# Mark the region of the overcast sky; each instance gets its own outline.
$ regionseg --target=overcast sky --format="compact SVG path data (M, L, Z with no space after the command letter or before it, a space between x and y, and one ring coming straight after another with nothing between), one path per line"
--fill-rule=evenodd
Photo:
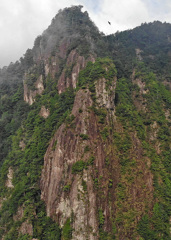
M151 22L155 20L165 21L171 23L171 0L0 0L0 29L1 33L0 42L0 68L21 58L28 48L32 48L35 38L43 32L50 24L53 17L57 14L58 10L73 5L84 5L83 11L87 10L91 19L93 20L100 30L106 34L115 33L115 32L133 28L140 25L145 22ZM110 20L111 25L107 24Z

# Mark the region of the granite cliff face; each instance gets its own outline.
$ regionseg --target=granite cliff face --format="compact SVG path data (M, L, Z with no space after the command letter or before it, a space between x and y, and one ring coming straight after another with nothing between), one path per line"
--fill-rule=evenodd
M59 12L52 21L51 25L42 34L36 38L33 49L28 50L23 58L17 63L0 72L0 77L4 77L1 86L6 92L0 95L0 126L10 149L8 154L6 154L0 169L0 238L6 240L12 239L43 240L110 240L114 239L121 240L147 240L151 239L160 240L169 239L170 208L169 204L170 192L169 170L170 150L170 88L169 52L171 33L170 25L163 25L158 22L140 27L133 30L108 36L103 36L89 18L87 12L82 13L81 6L75 6ZM17 88L9 98L4 78L9 78L11 72L11 84ZM162 40L155 29L163 33L164 44L158 44ZM155 51L156 46L160 47L161 55ZM16 78L13 73L17 69L19 73ZM14 85L15 80L20 84L18 88ZM1 150L5 149L5 145L0 144ZM145 46L141 39L148 42ZM162 62L162 71L158 62ZM23 119L19 123L20 113ZM7 111L11 106L12 112ZM153 43L148 39L153 38Z
M134 222L131 227L134 229L145 209L144 200L149 201L153 196L153 176L150 170L151 162L147 157L144 164L142 161L144 153L141 142L138 138L136 132L132 132L130 136L133 145L129 151L131 158L134 159L136 168L132 167L134 173L130 173L133 181L127 185L125 181L126 176L122 176L121 170L119 162L121 161L122 154L118 157L115 143L116 139L113 136L114 132L124 136L124 130L116 118L115 111L115 91L117 80L116 76L113 76L113 80L107 85L108 80L102 77L95 81L94 85L95 91L95 97L90 90L86 88L78 91L76 94L73 107L71 114L73 120L68 124L62 124L55 134L46 152L44 160L44 166L42 171L40 187L41 189L41 198L45 201L47 214L60 224L61 227L64 227L68 219L72 219L72 239L99 239L102 234L98 224L102 224L105 233L109 237L113 237L112 228L115 217L123 212L127 213L132 206L136 213L134 217ZM118 186L119 182L126 185L127 206L119 208L117 201L112 201L112 199L117 199L119 193ZM128 228L124 228L124 222L117 225L118 231L117 235L119 239L131 239L132 233ZM148 206L151 210L153 205L149 202ZM140 239L137 234L136 239ZM108 72L107 67L104 71ZM101 215L102 220L98 219Z
M63 227L68 218L73 218L73 228L72 239L98 239L98 225L97 212L96 208L99 200L96 191L94 191L94 168L96 168L98 174L104 177L104 169L106 154L106 147L103 141L100 133L101 127L98 123L97 115L91 110L93 103L91 92L87 89L83 90L79 90L76 95L72 111L73 121L68 125L63 123L56 133L49 146L45 155L44 164L41 179L41 198L45 201L46 205L47 214L59 222L60 226ZM114 104L115 92L116 78L113 76L112 86L109 88L112 93L106 92L105 79L98 79L96 83L96 95L98 108L102 107L110 110L107 114L107 118L111 117L115 108ZM81 175L73 172L72 165L79 163L85 164L89 164L87 168L81 170ZM108 206L105 206L106 216L109 211ZM100 88L99 86L102 80L104 84ZM93 161L90 164L89 161Z
M68 88L76 88L77 84L77 81L80 70L84 68L89 61L94 62L97 56L97 52L99 47L95 45L96 39L101 37L97 28L90 20L87 13L82 13L81 11L82 5L77 7L73 7L71 12L67 8L63 12L59 12L53 20L51 24L48 29L44 31L42 35L36 38L33 49L29 52L28 56L26 55L30 62L35 61L35 66L29 69L24 78L24 100L32 105L35 100L36 95L40 95L42 94L46 84L46 80L48 76L52 77L54 79L58 80L57 86L59 94L63 92Z
M30 105L32 105L35 100L36 95L41 95L43 93L44 89L43 81L43 77L44 76L40 75L34 84L33 88L36 88L32 90L31 88L30 90L26 82L28 81L26 80L24 80L24 101L25 101ZM27 76L26 74L26 78L27 80Z

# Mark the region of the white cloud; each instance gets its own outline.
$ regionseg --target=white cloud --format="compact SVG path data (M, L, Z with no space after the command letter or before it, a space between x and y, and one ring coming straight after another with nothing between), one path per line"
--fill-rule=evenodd
M79 1L75 0L65 0L61 1L47 0L2 0L0 3L0 30L1 34L0 43L0 67L7 65L12 61L16 61L25 53L28 48L32 48L35 38L45 30L50 24L52 19L57 13L59 9L63 9L64 7L68 7L75 4L79 5Z
M53 17L57 14L58 10L73 5L83 5L86 7L83 9L88 11L91 19L93 20L100 30L107 34L115 33L118 29L120 31L133 28L144 22L148 22L156 20L171 22L171 0L95 0L26 0L0 0L0 29L1 33L0 44L0 66L8 65L12 61L18 60L25 52L28 48L32 48L35 38L45 30L50 24ZM111 25L107 24L110 20Z
M97 24L101 26L101 30L106 34L115 33L118 29L119 31L123 30L135 27L135 26L139 25L143 22L148 19L148 11L143 1L139 0L128 0L130 1L122 0L112 0L114 1L107 0L103 0L101 4L101 11L96 15L92 16L93 19L96 23ZM110 25L106 22L110 21L112 25Z
M171 23L171 1L169 0L165 0L166 2L166 3L165 7L163 11L164 11L164 14L162 16L162 21L165 21Z

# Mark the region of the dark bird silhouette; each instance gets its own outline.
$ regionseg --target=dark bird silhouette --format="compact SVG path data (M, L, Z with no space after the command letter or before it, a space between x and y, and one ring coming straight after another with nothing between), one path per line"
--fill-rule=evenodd
M111 22L109 21L108 22L111 26Z

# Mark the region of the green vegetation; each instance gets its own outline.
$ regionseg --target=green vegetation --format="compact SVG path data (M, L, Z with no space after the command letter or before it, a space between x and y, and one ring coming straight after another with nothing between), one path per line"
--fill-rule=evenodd
M20 83L17 90L15 86L13 90L12 88L11 90L9 86L2 86L5 84L0 84L0 130L1 128L0 135L0 164L1 166L3 162L9 151L11 147L11 134L12 136L19 127L20 127L23 120L26 119L28 112L30 109L28 105L23 101L23 92L21 84Z
M137 174L141 178L142 171L136 174L138 161L136 155L133 154L131 149L134 143L132 142L131 135L133 131L137 131L137 136L141 139L143 147L143 155L151 159L151 170L154 176L154 197L153 202L158 201L160 202L154 205L153 212L151 213L146 205L146 215L142 212L143 217L141 219L138 224L138 232L143 239L169 239L169 215L170 209L168 200L170 197L170 182L168 174L169 168L168 156L170 155L168 145L170 137L169 123L166 119L164 109L168 109L168 104L170 100L170 92L157 80L155 75L151 72L142 64L138 64L137 68L138 75L138 79L145 83L146 94L141 95L140 90L127 79L119 79L116 88L117 98L116 105L116 114L118 118L122 123L124 129L123 133L114 132L114 143L118 152L121 168L121 180L117 187L117 204L116 225L118 226L122 225L119 235L124 234L129 236L131 227L134 228L133 224L137 215L141 213L130 205L129 200L131 197L129 194L129 190L134 183ZM157 132L156 139L152 141L149 140L149 136L153 133L154 130L152 126L155 121L157 122ZM156 152L155 145L159 140L161 152L157 154ZM143 178L138 190L143 192L146 187L143 183ZM135 100L141 107L144 100L146 110L136 107ZM136 229L131 233L132 237L137 237ZM163 99L163 92L167 93ZM166 188L168 189L166 194Z
M170 239L170 208L171 190L170 173L171 169L170 130L171 125L170 108L171 103L170 84L171 75L170 60L170 44L171 24L156 22L142 25L130 31L118 32L114 35L104 36L89 19L88 14L81 11L82 6L74 6L59 12L43 35L38 37L35 41L33 49L28 49L21 60L0 70L0 204L2 204L0 211L0 239L9 240L30 240L34 238L45 240L67 240L72 239L74 222L73 213L71 217L67 219L62 229L51 218L47 217L45 206L41 199L40 180L45 154L50 142L58 128L64 123L66 127L64 131L71 131L73 135L79 136L80 148L83 147L81 158L69 167L66 175L72 173L72 180L68 180L66 176L61 180L61 186L60 190L64 197L69 197L72 184L76 178L82 179L83 196L90 194L87 179L83 178L83 170L93 181L93 193L96 197L97 208L95 209L99 226L98 232L93 234L98 235L100 240L128 239L161 240ZM97 138L92 144L92 136L79 132L75 133L76 116L71 114L76 92L81 89L89 90L93 104L89 109L77 109L81 118L83 113L92 114L96 122ZM65 77L70 78L73 68L77 63L68 58L69 54L74 58L77 54L85 58L86 67L80 71L76 89L69 89L58 95L57 87L59 78L63 70ZM114 111L98 105L96 97L96 82L104 77L106 81L106 90L112 95L110 87L116 75L117 79L114 102L115 106ZM45 89L42 95L36 96L34 104L30 106L23 101L23 78L29 89L35 91L35 82L41 75ZM20 227L26 222L33 227L33 237L26 234L21 234ZM39 115L42 105L49 109L50 114L46 119ZM13 173L12 188L7 187L7 175L11 167ZM97 56L95 63L86 61L90 56ZM99 147L101 151L101 159L94 159ZM51 69L48 74L44 72L47 61ZM53 143L51 151L55 151L58 143L56 139ZM84 205L90 209L91 203L85 198ZM45 61L44 56L48 56L49 50L51 54ZM86 232L92 231L90 225ZM19 208L22 213L20 217L18 213ZM89 122L87 117L85 123Z
M107 113L106 109L102 108L97 108L93 106L92 111L93 109L94 113L98 116L98 122L102 124L106 123L105 122L105 118L106 120Z
M108 138L109 134L109 131L108 127L104 127L101 132L100 132L104 141Z
M91 149L89 145L87 145L86 147L85 145L84 152L84 153L89 152Z
M90 157L87 162L87 166L93 165L94 163L95 157L94 156L90 156Z
M115 239L114 232L114 231L111 233L103 230L103 226L105 221L105 218L102 210L101 207L98 211L99 228L99 240L113 240Z
M31 109L22 127L17 132L15 136L11 137L12 143L12 148L1 169L1 173L0 177L2 185L1 186L1 197L9 195L8 201L4 202L0 213L3 220L1 223L2 225L4 220L8 229L14 229L13 231L8 233L7 237L13 235L13 240L18 239L18 233L16 224L13 220L12 216L16 213L18 207L29 201L28 209L33 209L37 212L37 216L40 213L45 214L40 218L36 218L32 211L28 210L31 215L26 215L34 226L34 237L44 239L60 239L60 232L59 227L50 220L46 219L45 209L42 210L42 204L40 198L40 191L37 183L40 177L41 172L41 168L43 164L43 158L47 148L50 139L56 130L65 120L70 115L70 111L72 107L74 98L74 91L69 89L64 93L58 96L57 91L52 96L53 87L51 91L47 92L40 97L38 101L31 106ZM15 187L12 191L5 188L6 177L9 166L13 168L15 172L13 180ZM45 119L39 115L40 109L42 105L46 105L50 110L50 116L46 119ZM24 139L25 147L22 151L20 147L20 139ZM55 141L53 148L54 149L57 143ZM3 235L4 231L3 229L0 234ZM15 234L12 234L14 230Z
M87 134L85 134L81 133L80 136L82 139L83 140L88 140L89 138Z
M108 51L112 52L112 57L117 68L118 73L118 77L130 77L136 64L137 58L135 49L139 49L141 58L137 60L144 63L146 67L155 73L159 76L166 77L166 79L170 79L171 72L169 67L170 61L168 52L170 47L170 42L168 39L168 34L171 34L171 28L170 24L166 23L162 23L158 21L149 23L145 23L140 26L135 28L132 30L127 30L122 32L118 32L113 35L106 36L108 43ZM118 49L118 43L120 47Z
M69 183L67 186L66 184L63 188L64 193L65 192L69 192L71 187L71 185Z
M102 209L99 209L98 213L99 219L99 227L100 229L103 225L105 220L104 215Z
M92 156L86 161L88 162L86 162L82 160L78 161L72 165L72 173L75 174L80 173L85 169L87 169L87 167L93 165L95 158L96 157Z
M81 161L78 161L72 165L72 173L74 174L82 172L85 168L86 166L86 162L82 161L84 160L79 160Z
M129 128L128 127L136 130L139 138L143 140L146 136L145 129L142 118L140 114L137 110L134 104L133 105L133 100L131 96L134 89L134 87L130 80L131 79L127 79L123 78L121 79L119 79L117 84L116 91L117 96L118 100L117 99L116 113L122 123L125 128Z
M73 239L72 238L72 230L73 230L71 226L71 221L69 217L68 219L67 219L62 231L62 239L67 240Z
M87 187L86 180L85 182L83 178L82 180L82 184L84 192L87 192Z
M56 147L57 143L57 140L55 140L52 147L52 151L54 151Z
M95 63L89 62L88 63L85 69L80 72L79 77L78 86L81 87L89 86L90 91L92 92L92 96L94 97L94 90L95 92L94 82L102 77L106 79L109 86L112 81L113 81L113 77L116 76L117 72L117 71L113 62L111 59L106 57L107 58L100 58L96 59Z
M71 124L75 118L75 116L74 115L71 115L67 116L65 121L67 125L67 126L71 125Z

